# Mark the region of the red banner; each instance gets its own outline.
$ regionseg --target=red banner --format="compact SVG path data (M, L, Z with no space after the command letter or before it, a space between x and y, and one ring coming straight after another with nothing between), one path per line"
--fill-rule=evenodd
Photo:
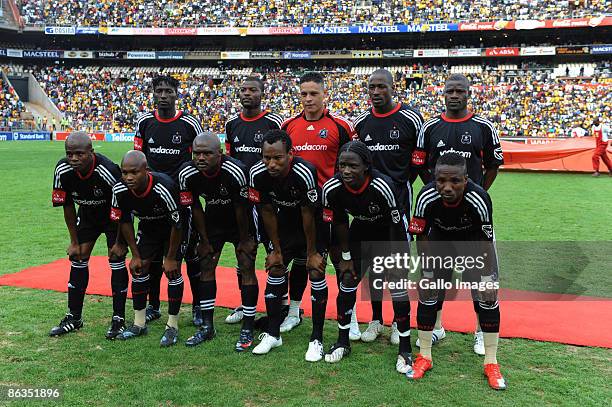
M303 27L248 27L246 34L249 35L299 35L303 34Z
M100 133L96 132L94 133L88 133L89 136L92 141L105 141L105 133ZM54 139L58 141L65 141L70 132L55 132L54 135Z
M520 54L520 48L516 47L505 47L501 48L487 48L486 51L486 56L499 57L508 57L519 56Z
M573 28L590 27L607 26L612 25L612 17L607 17L601 16L599 17L586 18L572 19L568 19L546 20L545 28Z
M558 139L550 143L544 144L527 144L505 141L501 141L504 157L505 165L501 168L508 169L520 169L554 171L570 171L591 172L593 171L591 159L595 146L595 140L591 137L584 137L561 140Z

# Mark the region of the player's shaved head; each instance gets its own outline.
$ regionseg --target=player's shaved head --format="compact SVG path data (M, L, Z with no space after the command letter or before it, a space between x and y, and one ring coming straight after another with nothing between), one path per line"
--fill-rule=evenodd
M386 69L377 69L371 74L370 79L370 80L374 77L382 77L389 86L393 86L393 76L391 72Z
M200 146L205 146L211 150L216 151L221 149L221 144L219 139L217 135L212 132L206 131L201 133L196 136L193 142L193 147Z
M134 167L140 169L147 166L147 162L145 154L143 152L136 150L129 150L124 156L121 162L121 166L125 166Z
M65 142L68 147L68 145L72 148L80 150L92 150L92 143L90 138L86 132L82 131L72 131L67 137Z
M470 84L470 82L466 76L462 74L451 74L447 79L445 83L446 85L450 82L460 82L465 85L466 88L469 88Z

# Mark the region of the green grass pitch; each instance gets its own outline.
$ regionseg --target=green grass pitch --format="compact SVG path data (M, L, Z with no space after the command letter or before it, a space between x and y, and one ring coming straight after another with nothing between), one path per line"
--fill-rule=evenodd
M63 393L60 403L68 405L224 405L228 406L285 405L417 406L440 405L607 405L612 398L609 382L611 371L611 350L572 346L517 339L500 341L499 360L510 387L505 393L489 390L482 372L482 360L471 351L472 335L452 334L434 349L434 370L421 382L411 383L395 372L396 347L389 344L387 331L382 339L373 344L354 343L352 356L336 365L304 362L311 320L282 337L285 344L262 358L232 351L240 328L222 323L229 310L218 308L216 314L218 338L193 350L180 345L170 349L160 349L158 343L163 330L163 322L152 323L147 337L125 343L106 341L103 336L109 322L111 298L87 296L84 309L85 327L79 332L60 338L48 338L47 331L59 320L66 308L66 295L62 293L5 287L0 288L0 386L60 388ZM550 257L545 248L571 244L584 246L584 252L609 240L612 218L605 212L612 196L612 180L605 177L594 179L587 175L518 173L501 173L492 190L497 240L508 245L508 267L516 271L505 280L514 288L529 288L535 274L548 272L545 261L516 268L521 256L511 257L513 242ZM0 144L0 179L2 183L0 233L0 275L62 258L68 241L61 210L50 207L50 195L54 165L63 154L63 143L8 142ZM610 297L608 284L596 283L610 281L603 268L587 267L565 287L569 292ZM95 150L117 161L130 146L126 143L95 143ZM183 340L192 333L188 306L183 308L180 336ZM326 348L336 336L336 323L329 320L325 330ZM43 405L39 402L13 402L0 398L0 405ZM226 249L220 265L232 266L236 263ZM609 252L600 253L600 264L609 264ZM93 254L105 255L101 244ZM258 268L262 268L263 255L258 257ZM128 320L132 304L128 301Z

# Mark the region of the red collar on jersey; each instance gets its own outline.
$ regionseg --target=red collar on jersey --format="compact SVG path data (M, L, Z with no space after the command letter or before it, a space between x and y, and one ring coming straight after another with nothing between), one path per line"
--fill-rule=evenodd
M463 195L457 202L453 204L449 204L442 200L443 205L448 208L455 208L459 206L463 200Z
M447 118L446 114L444 113L442 113L441 117L443 121L454 123L459 122L463 122L467 121L473 117L474 113L469 111L468 110L468 114L463 118L457 119L453 119Z
M255 121L259 119L264 116L268 112L264 110L261 113L254 117L246 117L243 113L242 111L240 114L240 118L244 121L250 122Z
M324 108L322 113L320 117L318 119L310 120L306 119L305 113L306 112L302 111L301 115L304 120L308 122L315 122L320 120L328 114L328 109L326 108Z
M173 118L167 119L163 119L159 117L157 109L154 114L156 119L160 122L163 123L170 123L178 119L182 116L183 113L182 110L178 110L176 114Z
M130 190L134 196L135 196L139 198L143 198L147 196L150 192L152 188L153 184L153 177L151 173L149 171L148 176L148 185L143 194L138 195L135 191Z
M377 113L374 108L372 108L372 112L375 117L382 118L387 117L399 111L401 107L401 103L398 102L396 106L390 111L386 113L380 114L382 113Z
M361 187L357 190L355 190L351 188L346 184L344 183L345 188L351 193L356 195L360 194L367 188L370 183L371 179L371 176L368 175L365 180L365 181Z
M85 180L89 178L90 178L94 171L96 164L96 157L94 153L91 167L87 174L84 176L82 176L78 170L75 171L77 175L81 180Z

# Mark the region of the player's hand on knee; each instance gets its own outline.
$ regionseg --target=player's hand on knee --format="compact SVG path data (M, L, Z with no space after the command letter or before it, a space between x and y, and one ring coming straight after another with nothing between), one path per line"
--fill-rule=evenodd
M198 244L196 248L198 256L202 259L208 258L212 256L214 252L213 248L208 241L203 241L201 240Z
M117 260L124 259L127 254L128 250L126 246L122 244L116 243L111 247L111 248L109 252L109 257L112 259Z
M80 245L77 243L70 243L67 249L67 254L70 260L73 261L80 261L82 256Z
M271 271L274 267L276 271L277 270L279 266L280 267L284 268L282 255L280 251L274 250L273 251L269 253L266 257L265 264L265 268L267 271Z
M143 262L141 258L136 256L135 256L131 258L129 266L130 274L131 272L132 276L136 277L140 276L143 272Z
M164 272L166 276L169 280L173 280L179 277L180 275L180 271L178 268L178 263L175 259L169 258L165 258L162 267Z
M307 256L306 267L307 270L315 270L321 273L325 274L326 264L326 260L320 253L316 252Z

